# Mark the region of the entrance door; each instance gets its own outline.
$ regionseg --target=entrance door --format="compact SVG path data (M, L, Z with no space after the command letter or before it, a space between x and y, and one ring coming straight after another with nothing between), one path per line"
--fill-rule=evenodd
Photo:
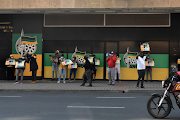
M109 52L109 53L113 51L114 53L119 54L118 52L119 50L118 51L119 47L119 43L118 45L119 42L106 42L105 45L105 50L104 61L105 59L104 64L104 71L105 71L104 75L104 79L108 79L107 66L108 68L107 64L106 59L107 58L106 53Z

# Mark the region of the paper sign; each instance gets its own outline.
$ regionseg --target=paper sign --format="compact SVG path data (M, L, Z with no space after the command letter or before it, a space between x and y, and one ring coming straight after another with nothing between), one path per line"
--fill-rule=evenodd
M180 59L178 59L177 62L177 64L180 64Z
M120 59L118 58L117 57L116 64L119 64L120 63Z
M154 66L155 62L154 64L154 61L145 61L145 65L148 66Z
M74 63L68 66L70 68L77 68L77 63Z
M17 61L15 65L15 68L25 68L25 61Z
M95 65L100 65L100 60L99 59L95 59Z
M69 59L64 60L62 61L62 65L70 65L74 63Z
M7 59L5 63L5 65L15 65L15 59Z
M90 63L93 63L93 58L95 57L89 57L88 59ZM84 64L86 61L87 60L84 60Z
M141 51L150 51L150 47L148 43L143 43L140 47Z

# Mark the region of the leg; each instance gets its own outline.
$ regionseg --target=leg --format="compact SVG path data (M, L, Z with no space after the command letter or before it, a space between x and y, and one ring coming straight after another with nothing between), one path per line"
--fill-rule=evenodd
M36 81L36 78L37 70L34 70L34 77L33 81Z
M23 81L23 75L24 69L20 69L21 75L21 84Z
M65 77L66 69L63 69L63 81L65 84Z
M150 79L152 82L152 69L149 70L150 75Z
M18 82L19 78L19 69L16 69L16 81L14 82Z
M118 67L118 72L119 82L121 78L120 67Z
M83 75L83 82L81 86L84 86L87 80L86 74L86 70Z
M58 64L56 62L55 67L55 76L56 78L54 79L57 79L57 74L58 68Z
M115 67L111 68L112 81L113 86L115 83L115 78L116 74L115 71Z
M34 70L32 70L32 82L34 79Z
M54 72L55 66L54 65L56 64L52 63L52 79L54 79Z
M115 67L115 80L117 80L117 70L118 72L117 68L117 64Z
M148 69L145 70L146 75L146 79L148 82Z
M141 87L142 88L144 88L143 83L144 82L145 70L142 70L142 74L141 72L142 76Z
M92 75L92 71L91 70L87 70L86 75L87 79L89 82L89 86L92 86L92 77L91 79Z
M11 72L10 74L11 70L10 72L10 67L7 67L7 80L10 80L10 76Z
M76 78L76 73L77 69L74 69L74 81Z
M61 80L62 70L63 69L59 69L59 76L58 81L60 81Z
M112 84L111 77L111 68L106 69L108 70L109 83L110 84Z
M73 74L73 69L70 69L70 75L69 80L71 80L72 72Z
M139 82L141 78L140 70L138 70L138 78L137 83L137 87L139 87Z

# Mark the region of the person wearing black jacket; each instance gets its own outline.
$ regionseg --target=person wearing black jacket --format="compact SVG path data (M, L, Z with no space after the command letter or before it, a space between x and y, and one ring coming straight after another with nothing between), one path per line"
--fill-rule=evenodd
M85 53L84 57L85 61L86 61L84 65L83 66L85 69L85 71L83 75L83 82L81 86L85 86L86 81L88 80L89 82L89 86L87 87L92 87L92 82L91 77L93 70L93 68L88 59L88 57Z
M38 68L38 65L36 61L36 55L34 54L33 53L30 57L30 71L32 71L32 79L31 83L36 83L36 76Z
M93 57L93 62L91 63L93 72L92 71L91 77L92 82L93 80L93 74L97 74L94 72L96 72L95 59L94 55L92 54L90 54L90 57Z

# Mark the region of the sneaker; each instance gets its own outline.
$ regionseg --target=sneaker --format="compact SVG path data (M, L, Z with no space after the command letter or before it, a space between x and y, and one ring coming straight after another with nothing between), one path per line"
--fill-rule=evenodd
M59 83L60 83L60 81L56 82Z
M139 86L136 87L139 88Z
M63 83L66 83L64 80Z
M112 85L110 82L108 85Z
M86 87L92 87L91 83L89 86Z
M80 86L85 86L85 84L81 84Z
M141 86L141 88L144 88L144 86Z
M18 84L20 82L17 81L13 84Z

